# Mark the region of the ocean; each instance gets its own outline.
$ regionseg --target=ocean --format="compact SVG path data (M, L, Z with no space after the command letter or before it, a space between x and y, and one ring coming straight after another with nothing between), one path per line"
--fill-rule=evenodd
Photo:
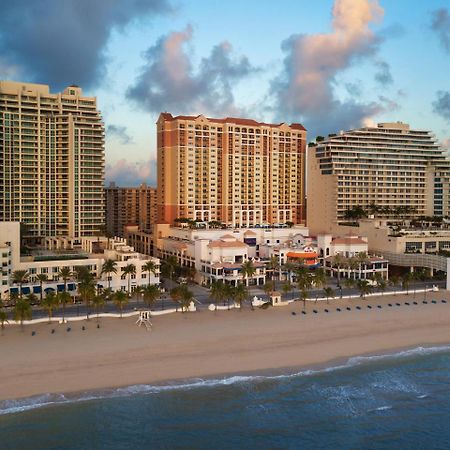
M342 365L292 374L268 376L238 376L208 380L194 380L162 386L144 385L73 395L44 395L18 401L0 402L0 449L286 449L450 449L450 347L434 347L409 350L390 355L352 358Z

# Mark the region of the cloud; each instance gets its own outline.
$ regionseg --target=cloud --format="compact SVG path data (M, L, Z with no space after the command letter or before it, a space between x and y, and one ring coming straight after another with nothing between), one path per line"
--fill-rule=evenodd
M450 122L450 92L446 91L438 91L436 95L437 95L437 99L433 103L433 111L439 115L447 121Z
M384 61L378 61L374 63L378 69L378 72L375 73L375 80L380 84L385 87L392 84L394 80L390 71L390 67L388 63Z
M156 163L154 159L150 159L146 161L131 162L125 159L121 159L113 164L106 164L106 186L111 182L115 182L119 187L132 187L137 186L142 183L146 183L151 186L156 186Z
M302 118L307 128L312 129L321 134L333 130L358 126L366 119L382 111L384 106L376 102L358 103L353 99L342 101L336 98L334 90L337 75L352 65L355 61L374 57L382 40L371 30L370 25L381 21L384 13L377 0L336 0L333 7L332 32L307 35L293 35L282 43L282 48L285 53L283 72L271 82L271 92L275 99L275 109L282 120L290 119L295 120Z
M107 127L106 131L107 135L112 137L118 139L121 144L124 145L134 144L134 141L132 137L128 134L128 129L124 126L120 126L111 124Z
M361 82L359 81L357 82L348 82L344 85L346 90L351 97L360 97L362 94L362 89Z
M132 100L143 109L153 112L169 111L177 113L192 113L229 114L238 109L234 106L233 88L234 84L247 77L258 70L251 65L247 57L243 56L237 57L233 55L232 46L227 42L223 42L213 47L209 56L202 58L197 69L193 67L190 56L186 48L192 40L192 27L188 26L185 30L171 33L162 37L152 46L148 48L144 55L145 63L135 82L127 91L127 97Z
M170 9L166 0L32 0L3 1L0 17L0 53L4 61L9 65L20 68L21 74L26 80L49 83L59 88L75 83L87 88L96 84L105 73L105 46L113 29L122 29L131 22Z
M446 8L442 8L432 12L432 18L430 26L433 31L435 31L439 38L442 45L447 52L450 52L450 16L449 12Z

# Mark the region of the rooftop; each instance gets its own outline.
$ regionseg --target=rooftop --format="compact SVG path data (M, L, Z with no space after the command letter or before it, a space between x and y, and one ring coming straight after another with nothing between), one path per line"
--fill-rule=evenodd
M262 122L258 122L252 119L238 118L228 117L220 119L216 118L208 118L204 117L210 122L217 123L228 123L237 125L258 126L264 126L268 127L277 128L284 124L288 126L293 129L304 131L306 131L303 125L299 123L293 123L289 125L283 122L278 124L266 123ZM167 121L186 120L195 120L202 116L201 115L195 116L185 116L187 115L172 116L172 114L165 112L161 114L162 118Z

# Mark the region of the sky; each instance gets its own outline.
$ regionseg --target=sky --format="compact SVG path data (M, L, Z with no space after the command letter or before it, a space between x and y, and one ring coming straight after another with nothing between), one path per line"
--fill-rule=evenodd
M308 129L308 141L322 135L385 121L403 121L418 129L432 130L445 149L450 149L450 0L263 0L229 1L207 0L0 0L2 5L0 19L0 79L49 84L54 93L73 83L81 86L85 95L96 96L105 123L106 135L106 184L113 180L120 186L135 186L142 182L156 185L156 121L160 112L166 111L176 115L205 115L211 117L245 117L268 122L300 122Z

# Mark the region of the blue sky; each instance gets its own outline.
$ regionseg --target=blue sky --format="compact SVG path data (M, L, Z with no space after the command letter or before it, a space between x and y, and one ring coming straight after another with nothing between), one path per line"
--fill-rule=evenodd
M316 136L379 121L406 121L414 127L433 130L446 147L450 136L450 6L448 0L338 0L294 1L140 0L63 0L18 0L5 6L0 22L0 78L49 83L53 92L71 83L79 84L87 94L97 96L107 129L106 153L107 180L115 180L120 185L135 185L141 182L155 183L155 125L159 112L163 110L176 114L204 114L212 116L247 116L258 120L300 122L308 129L310 140Z

